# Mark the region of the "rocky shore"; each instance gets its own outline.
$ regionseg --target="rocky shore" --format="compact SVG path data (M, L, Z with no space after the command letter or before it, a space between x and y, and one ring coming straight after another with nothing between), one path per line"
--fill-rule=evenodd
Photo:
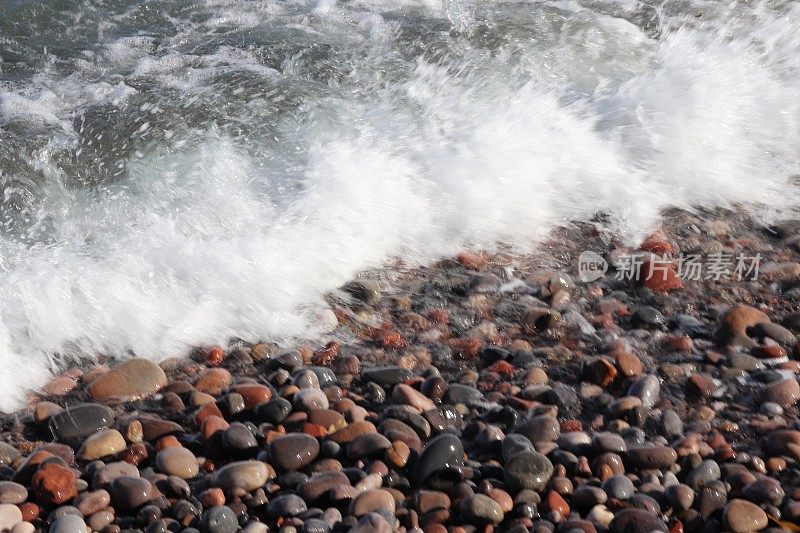
M331 295L330 337L287 346L220 339L221 346L199 347L187 357L152 362L140 357L65 370L30 399L28 409L3 417L0 441L0 531L15 533L147 532L426 532L610 532L614 533L800 531L800 422L798 418L800 347L796 335L800 330L800 220L765 226L737 211L689 212L666 212L663 225L635 249L625 247L597 223L581 223L555 232L536 254L467 252L424 268L394 267L365 274ZM579 254L589 249L612 264L599 278L586 282L578 277ZM689 279L678 263L686 254L702 258L705 270ZM621 276L624 256L643 258L637 276ZM758 257L758 272L741 275L735 257Z

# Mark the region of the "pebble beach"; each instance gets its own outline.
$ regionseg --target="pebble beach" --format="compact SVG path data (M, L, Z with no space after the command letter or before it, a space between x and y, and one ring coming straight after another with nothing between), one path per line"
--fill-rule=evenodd
M407 268L402 262L365 273L328 295L327 336L284 345L226 340L157 362L136 356L63 368L42 390L32 392L25 408L3 417L0 450L0 531L15 533L47 532L330 533L610 532L614 533L800 531L800 477L799 360L800 220L765 224L736 209L711 211L668 211L656 231L636 246L627 246L597 223L579 223L554 231L535 253L521 254L509 249L465 252L424 267ZM662 278L619 279L614 259L633 252L671 260L682 254L747 254L760 257L759 273L751 279L684 279L670 266ZM591 282L579 279L578 256L591 249L613 266Z

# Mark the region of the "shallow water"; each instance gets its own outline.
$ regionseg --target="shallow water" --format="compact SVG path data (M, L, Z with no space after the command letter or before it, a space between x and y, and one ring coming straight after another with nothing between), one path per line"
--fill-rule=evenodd
M800 4L790 1L540 1L518 2L356 0L352 1L36 1L16 0L0 4L0 370L5 382L0 409L10 409L63 361L99 353L122 355L131 352L156 359L184 353L190 344L314 335L323 294L365 268L380 266L395 255L419 263L467 247L504 242L527 248L553 226L605 212L616 230L631 240L643 235L666 206L714 206L748 201L765 221L800 201L795 183L800 167Z

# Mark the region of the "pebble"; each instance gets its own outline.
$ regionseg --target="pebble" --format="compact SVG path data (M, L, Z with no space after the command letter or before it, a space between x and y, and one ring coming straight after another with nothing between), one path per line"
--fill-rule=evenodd
M214 484L218 486L227 492L232 492L237 489L241 489L245 492L251 492L265 485L268 480L274 478L274 474L265 463L258 461L251 460L230 463L224 466L217 471L214 476Z
M72 406L50 417L48 426L55 439L61 441L69 441L81 439L99 431L112 426L114 422L114 415L112 410L104 405L93 403L85 403Z
M307 511L307 506L304 500L299 496L291 494L284 494L270 501L267 507L267 512L270 516L277 517L287 517L296 516Z
M4 503L0 505L0 531L10 531L14 526L23 521L23 517L21 511L16 505Z
M459 509L461 515L472 524L498 524L502 522L504 518L504 513L500 505L494 499L482 494L475 494L462 500Z
M442 434L432 439L425 447L417 460L413 475L415 483L419 485L423 484L426 480L434 474L446 469L462 467L463 463L464 450L462 442L455 436L450 434Z
M88 393L96 400L106 403L114 403L135 400L149 396L167 385L167 378L163 370L155 363L146 359L134 358L123 362L95 379L88 387Z
M77 479L75 473L68 467L55 463L48 463L40 466L33 476L31 482L34 491L38 499L46 504L55 505L60 505L74 498L77 494Z
M196 477L199 472L199 466L196 458L193 453L185 448L179 447L170 447L159 452L156 457L156 465L159 471L168 475L173 475L185 479L190 479Z
M394 498L391 493L385 490L368 490L359 494L352 501L349 508L349 514L360 517L368 513L380 510L385 510L394 515L396 505Z
M235 514L229 507L223 506L215 506L206 510L202 515L201 526L203 533L236 533L239 529L238 521Z
M642 405L645 409L652 409L656 404L660 397L660 382L658 378L650 374L645 374L637 379L629 388L627 394L633 396L640 398Z
M646 510L640 509L626 509L615 514L614 518L611 522L608 529L610 533L638 533L669 532L666 524L654 514Z
M767 527L768 523L768 519L766 513L758 506L745 500L739 499L732 499L725 507L723 514L723 520L726 527L733 533L746 533L755 531L759 531Z
M19 504L24 502L28 497L28 490L21 484L9 481L0 481L0 504Z
M610 498L614 498L620 500L626 500L632 497L636 491L632 481L628 477L620 475L613 476L603 482L602 488Z
M406 368L394 366L382 367L362 371L362 379L366 382L374 382L382 386L387 387L393 386L409 380L413 377L413 373Z
M627 451L627 457L629 462L636 467L642 469L665 469L676 463L678 457L677 453L673 448L666 446L641 446L643 447L632 448Z
M82 517L73 515L66 515L59 518L50 526L49 533L88 533L88 529Z
M523 451L516 454L506 461L504 471L505 481L513 490L530 489L538 492L544 489L552 476L554 471L553 465L548 458L540 453L533 451Z
M270 458L273 464L279 469L287 471L292 471L297 470L311 463L319 455L320 449L320 445L316 438L306 434L300 433L291 433L277 438L270 443Z
M761 396L763 401L774 403L784 408L792 406L800 399L800 383L794 378L787 378L771 383L764 388Z
M138 477L129 477L123 476L115 479L111 484L109 490L114 505L122 509L136 509L152 500L154 496L153 488L151 484L148 480Z
M78 454L81 459L87 461L98 459L117 454L127 447L125 440L121 433L114 429L107 429L95 433L86 439Z

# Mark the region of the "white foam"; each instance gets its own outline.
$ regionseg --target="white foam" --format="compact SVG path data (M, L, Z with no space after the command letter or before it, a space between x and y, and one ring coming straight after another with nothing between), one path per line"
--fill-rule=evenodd
M301 31L300 39L352 47L352 53L324 60L350 62L345 75L321 82L311 75L316 56L297 54L282 61L279 72L255 51L224 44L203 55L187 53L185 42L199 28L189 25L157 49L152 38L111 38L98 62L111 62L123 79L98 80L101 63L85 65L65 80L49 70L31 84L61 91L36 99L17 89L2 93L4 119L44 119L70 130L73 116L89 104L123 105L146 82L204 95L213 94L218 77L247 71L264 85L258 96L243 102L229 121L258 128L269 122L270 134L238 137L222 126L197 128L140 148L127 160L128 175L95 191L70 188L54 155L71 144L61 136L32 156L43 177L41 222L51 228L50 243L33 245L8 238L0 239L0 371L7 378L0 409L16 407L27 389L43 384L50 372L69 359L99 353L124 356L128 351L156 359L183 354L189 345L224 341L230 337L287 339L315 335L314 311L324 304L321 296L365 268L382 265L398 254L411 262L424 262L470 245L487 246L502 242L529 247L556 225L604 211L612 215L614 227L632 240L643 236L666 206L765 204L776 210L795 207L799 198L789 179L800 170L800 43L800 8L792 4L776 13L759 5L721 14L709 11L709 22L696 23L694 13L668 18L658 39L616 15L617 3L601 2L599 12L575 2L537 2L525 7L534 13L494 36L505 44L494 49L475 46L470 33L483 24L507 25L519 12L485 21L489 7L467 2L341 3L317 0L311 3L206 2L205 32L237 20L255 26L260 17L275 16L281 32ZM454 26L465 35L449 36L450 55L411 57L400 38L395 10ZM280 104L287 92L302 102L278 120L261 109ZM635 10L634 2L623 2L623 15ZM160 127L154 117L146 132Z

